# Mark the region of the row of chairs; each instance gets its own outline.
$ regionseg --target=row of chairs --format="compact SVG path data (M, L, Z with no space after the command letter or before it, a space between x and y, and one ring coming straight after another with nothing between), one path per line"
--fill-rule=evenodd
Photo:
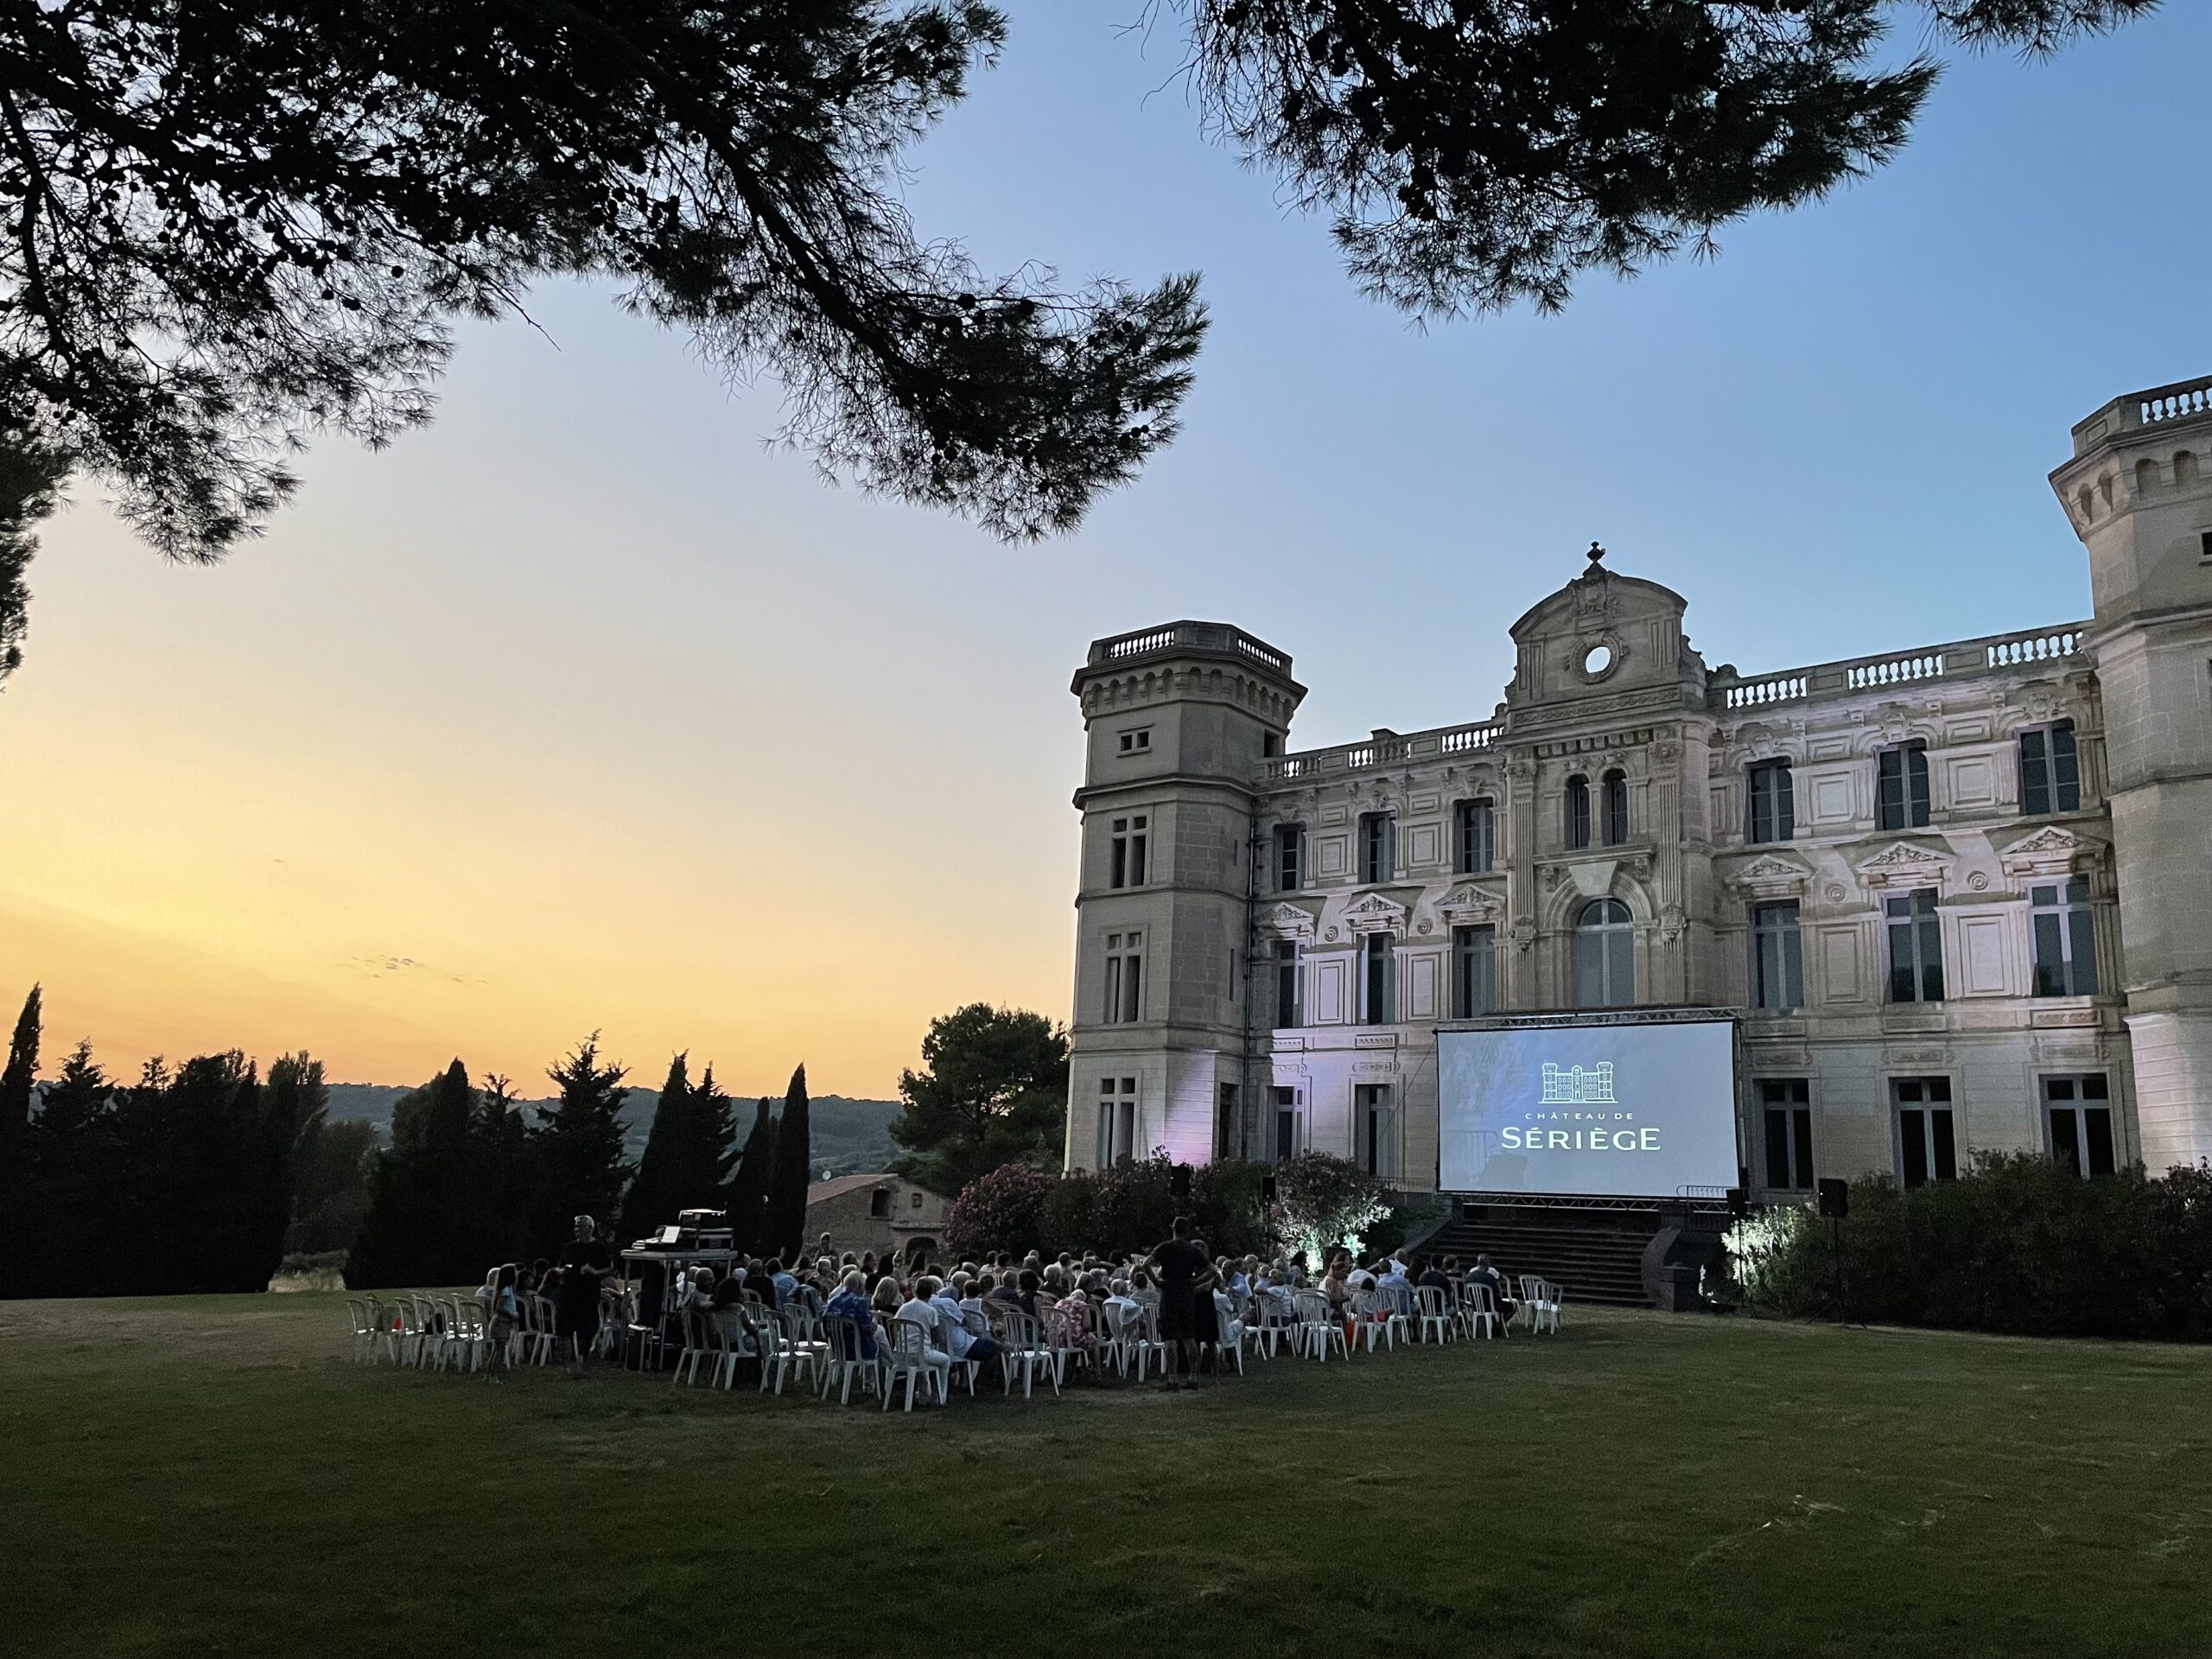
M474 1295L397 1293L388 1298L375 1295L346 1300L355 1359L361 1363L384 1363L442 1371L451 1366L474 1371L488 1363L492 1341L484 1303ZM556 1348L555 1309L550 1299L532 1296L520 1300L521 1319L505 1338L505 1363L543 1364L552 1358Z

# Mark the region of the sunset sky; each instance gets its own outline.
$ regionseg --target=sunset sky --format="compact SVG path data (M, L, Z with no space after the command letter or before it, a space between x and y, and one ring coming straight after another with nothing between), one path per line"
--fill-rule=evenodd
M467 330L435 423L378 456L332 440L305 458L301 499L220 569L168 567L117 526L82 481L35 563L29 659L0 698L0 1001L45 982L49 1067L79 1034L124 1071L153 1052L311 1050L339 1079L414 1083L454 1055L540 1091L544 1064L592 1028L650 1084L680 1047L741 1093L777 1090L801 1059L817 1093L887 1096L931 1014L977 998L1068 1015L1080 724L1067 681L1090 638L1184 615L1236 621L1291 652L1309 696L1294 747L1487 715L1510 670L1506 625L1604 539L1618 569L1675 586L1707 662L1780 667L2087 615L2082 555L2044 484L2074 421L2118 393L2212 370L2203 69L2212 60L2212 8L2188 5L2038 65L1999 56L1955 63L1903 160L1821 207L1733 228L1719 261L1590 283L1563 317L1510 315L1418 333L1353 292L1320 225L1285 213L1269 181L1204 142L1174 70L1176 41L1117 29L1124 7L1023 0L1005 61L916 156L909 196L925 233L965 237L986 264L1051 262L1070 279L1201 270L1215 321L1181 442L1069 539L1007 549L959 521L823 486L804 458L763 448L779 417L774 386L725 389L671 335L619 312L611 290L546 286L521 321Z

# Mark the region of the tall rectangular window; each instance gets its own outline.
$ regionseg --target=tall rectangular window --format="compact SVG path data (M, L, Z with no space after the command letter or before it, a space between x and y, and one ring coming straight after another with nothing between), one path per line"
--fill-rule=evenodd
M1917 889L1885 898L1885 908L1890 963L1890 1001L1893 1002L1941 1001L1944 997L1940 923L1933 889Z
M1274 1024L1277 1028L1297 1028L1302 1025L1301 971L1299 941L1292 938L1275 940L1273 950L1274 984Z
M1746 839L1752 842L1787 842L1794 836L1794 796L1791 766L1788 760L1770 760L1752 765L1748 770Z
M1801 1008L1804 1001L1798 901L1793 899L1758 904L1752 909L1751 976L1753 1007L1764 1010L1775 1011Z
M1103 1023L1130 1023L1142 1018L1142 932L1138 932L1110 933L1106 936L1105 987Z
M1929 821L1929 771L1925 742L1918 741L1881 750L1878 756L1878 823L1883 830L1898 830L1927 826Z
M1603 775L1600 789L1600 814L1602 838L1605 845L1619 845L1627 840L1629 814L1627 779L1623 771L1612 768Z
M1394 880L1396 872L1396 842L1395 813L1375 812L1362 815L1360 821L1361 880L1368 884Z
M1949 1078L1943 1077L1897 1078L1891 1082L1899 1181L1909 1189L1934 1180L1955 1180L1957 1165Z
M2076 1076L2049 1077L2043 1079L2044 1114L2050 1152L2055 1160L2085 1178L2113 1173L2117 1168L2107 1077L2101 1073Z
M1388 1178L1397 1174L1396 1128L1391 1108L1391 1090L1388 1084L1358 1084L1354 1087L1354 1128L1357 1143L1357 1161L1369 1174Z
M1275 830L1275 890L1281 893L1296 892L1303 886L1305 830L1302 824L1279 824Z
M1485 925L1454 927L1453 933L1453 1017L1466 1020L1492 1014L1496 1008L1496 927Z
M1763 1113L1766 1184L1770 1190L1806 1191L1815 1186L1815 1175L1808 1080L1802 1078L1760 1079L1757 1086Z
M1587 778L1579 774L1567 779L1562 804L1564 845L1570 849L1586 849L1591 844L1591 807L1589 783Z
M1096 1131L1096 1168L1109 1168L1118 1161L1134 1157L1136 1136L1136 1080L1134 1077L1109 1077L1101 1079Z
M1213 1157L1217 1162L1236 1160L1242 1156L1242 1126L1240 1118L1238 1085L1234 1083L1220 1083L1217 1086L1217 1097Z
M1488 874L1495 868L1495 812L1492 800L1486 797L1459 802L1457 808L1457 870L1462 874Z
M1395 935L1389 932L1370 932L1362 937L1360 950L1359 1008L1361 1023L1370 1025L1394 1024L1395 1018Z
M2079 769L2073 721L2069 720L2023 730L2018 735L2022 813L2030 817L2079 810L2081 801Z
M1274 1160L1279 1163L1298 1155L1303 1141L1297 1089L1294 1086L1277 1086L1272 1090L1273 1117L1271 1147Z
M1143 886L1147 878L1148 833L1148 814L1111 819L1111 837L1109 846L1109 887L1117 889Z
M2092 995L2098 991L2098 981L2093 911L2086 879L2075 876L2060 884L2034 885L2030 890L2033 954L2032 995L2039 996Z

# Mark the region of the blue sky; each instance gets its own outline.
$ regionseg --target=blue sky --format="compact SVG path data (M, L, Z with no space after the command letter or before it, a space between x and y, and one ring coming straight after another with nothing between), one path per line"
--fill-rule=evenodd
M818 1089L884 1092L931 1014L974 995L1066 1013L1080 732L1066 679L1090 638L1185 615L1236 621L1290 652L1312 693L1293 733L1299 747L1487 715L1510 671L1506 626L1605 541L1617 569L1677 588L1707 662L1776 668L2076 618L2089 607L2082 555L2044 484L2075 421L2116 394L2209 370L2204 68L2212 60L2212 8L2183 6L2038 64L2004 55L1955 60L1903 159L1822 205L1729 229L1719 260L1590 282L1563 316L1510 314L1419 331L1354 293L1320 224L1282 212L1273 183L1204 141L1175 73L1177 41L1117 26L1136 3L1021 0L1004 61L917 154L907 194L926 234L965 238L986 265L1050 262L1069 279L1200 270L1215 321L1179 442L1068 539L1008 549L958 521L821 486L804 459L763 447L779 418L772 385L726 391L671 336L619 312L607 292L549 286L530 302L543 334L512 322L466 331L437 423L375 456L332 441L306 458L302 500L219 569L168 569L128 540L84 487L37 565L30 659L0 702L0 761L43 792L99 783L133 804L64 837L22 823L0 850L0 975L45 975L56 1031L90 1031L122 1057L194 1043L320 1046L342 1076L421 1077L453 1053L529 1076L556 1045L596 1026L646 1071L685 1046L742 1089L774 1087L804 1057Z

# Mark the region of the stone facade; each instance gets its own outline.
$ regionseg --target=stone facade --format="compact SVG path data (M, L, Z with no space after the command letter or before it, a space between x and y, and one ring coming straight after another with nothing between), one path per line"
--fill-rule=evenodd
M1287 654L1228 625L1185 621L1096 642L1074 682L1089 733L1067 1149L1070 1168L1160 1149L1185 1162L1315 1148L1351 1157L1408 1190L1434 1187L1438 1143L1436 1030L1459 1018L1581 1008L1722 1007L1738 1016L1740 1158L1753 1192L1780 1198L1829 1173L1942 1177L1984 1148L2044 1148L2090 1168L2139 1160L2154 1170L2212 1154L2212 378L2120 398L2075 429L2075 456L2051 480L2091 557L2094 620L1758 675L1707 665L1684 633L1685 599L1592 558L1586 570L1512 624L1516 673L1491 718L1301 753L1287 747L1301 687Z
M822 1236L827 1233L835 1253L874 1251L879 1256L912 1249L926 1254L939 1248L950 1201L894 1173L849 1174L810 1185L808 1191L806 1234L810 1253L816 1249Z

